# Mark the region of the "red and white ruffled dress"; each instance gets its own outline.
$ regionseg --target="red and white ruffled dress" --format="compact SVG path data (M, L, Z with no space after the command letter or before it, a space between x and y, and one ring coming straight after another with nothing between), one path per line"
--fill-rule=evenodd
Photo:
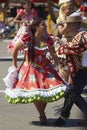
M51 62L46 58L46 54L48 50L48 46L41 48L35 46L35 63L31 64L30 62L27 62L28 54L27 50L25 53L26 54L25 59L26 59L22 64L19 69L17 80L16 84L15 84L14 88L8 87L6 88L5 92L9 103L29 103L37 101L50 102L56 101L64 96L64 91L66 91L66 85L62 79L58 74ZM50 43L50 40L49 41Z
M11 54L13 50L15 44L19 42L20 40L24 42L25 42L25 45L28 41L29 43L29 33L30 31L29 24L25 23L27 24L23 23L20 27L16 35L12 41L8 43L7 50L8 48L8 53L10 53ZM35 9L32 9L30 13L31 14L26 14L24 10L23 9L19 9L18 11L17 9L17 14L18 14L22 21L30 21L35 17L37 17L37 13ZM25 51L21 50L21 53Z

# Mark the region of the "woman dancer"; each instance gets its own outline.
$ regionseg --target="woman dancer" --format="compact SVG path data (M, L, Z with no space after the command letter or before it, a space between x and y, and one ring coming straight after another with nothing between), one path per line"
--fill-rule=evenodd
M22 38L25 37L25 42L29 41L28 40L28 36L27 38L26 35L29 36L26 34L29 34L30 30L29 25L31 22L33 18L37 17L37 11L34 9L32 9L32 2L28 0L22 0L22 3L23 9L18 9L17 11L17 15L14 19L13 22L16 23L20 24L20 27L16 35L12 41L8 44L8 52L11 53L12 53L12 51L15 45L16 44L20 42L21 42Z
M10 87L12 86L7 87L5 92L7 96L9 103L29 103L33 102L37 109L40 117L40 123L46 125L47 123L47 119L45 113L45 109L48 102L52 102L57 100L63 97L64 92L66 89L65 83L64 82L58 74L55 69L51 62L46 58L46 55L48 51L48 48L47 43L49 46L55 42L54 38L50 36L47 34L47 30L45 22L41 19L36 19L32 21L32 25L30 27L31 33L29 33L29 38L27 43L25 42L25 38L20 42L15 45L13 51L13 64L12 66L18 70L18 73L17 81L14 84L12 88ZM17 64L17 56L18 52L21 48L25 48L25 57L24 61L20 67L19 69L18 69Z

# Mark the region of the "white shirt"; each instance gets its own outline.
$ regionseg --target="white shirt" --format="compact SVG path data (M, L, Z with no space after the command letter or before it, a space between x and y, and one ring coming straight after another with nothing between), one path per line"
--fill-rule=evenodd
M87 51L86 51L82 53L82 59L81 64L83 67L87 67Z

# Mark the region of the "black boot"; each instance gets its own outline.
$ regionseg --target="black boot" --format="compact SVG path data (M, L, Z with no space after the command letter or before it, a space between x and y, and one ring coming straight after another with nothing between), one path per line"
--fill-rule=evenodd
M73 101L71 96L69 92L69 94L67 93L65 97L64 105L61 110L61 115L53 124L53 126L62 126L66 123L66 119L69 118L71 109L73 105Z
M60 117L53 123L53 126L63 126L64 125L66 120L65 120Z

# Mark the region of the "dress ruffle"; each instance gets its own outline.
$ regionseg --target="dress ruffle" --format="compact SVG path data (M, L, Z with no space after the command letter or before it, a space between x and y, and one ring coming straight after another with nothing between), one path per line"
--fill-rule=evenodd
M9 103L15 104L20 103L31 103L36 101L51 102L56 101L61 98L64 97L64 93L66 90L66 86L62 85L64 86L60 86L59 88L59 86L51 88L47 90L46 88L46 90L40 89L29 90L31 91L27 90L21 89L14 89L8 88L5 90L6 96L7 99Z

